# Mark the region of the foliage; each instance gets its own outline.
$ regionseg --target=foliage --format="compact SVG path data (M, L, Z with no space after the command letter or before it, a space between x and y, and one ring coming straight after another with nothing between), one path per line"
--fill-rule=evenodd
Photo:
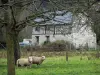
M90 18L92 22L92 26L91 26L93 31L96 33L97 41L98 45L99 44L100 38L100 11L99 13L100 9L100 3L99 5L100 2L97 3L93 5L95 6L92 6L91 10L90 8L88 12L88 17Z
M72 45L71 49L72 48L74 48L74 47L70 42L62 40L58 40L54 42L50 42L46 44L46 42L43 43L42 47L46 48L46 50L55 51L63 51L67 49L70 50L70 45Z
M45 42L41 45L46 45L52 43L49 41L43 41Z
M22 42L24 38L25 39L26 38L27 39L31 38L32 34L32 29L34 29L30 26L26 26L19 34L19 41Z

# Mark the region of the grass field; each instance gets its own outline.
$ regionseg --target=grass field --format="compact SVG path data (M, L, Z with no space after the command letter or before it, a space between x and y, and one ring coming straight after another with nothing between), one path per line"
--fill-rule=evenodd
M56 57L47 57L45 61L39 66L35 65L32 65L32 68L22 67L17 68L16 66L16 75L100 75L100 59L96 59L88 60L87 59L85 56L83 60L80 60L80 56L69 57L69 61L68 62L64 59L66 59L65 56L60 56ZM0 75L7 75L7 60L5 59L0 59Z

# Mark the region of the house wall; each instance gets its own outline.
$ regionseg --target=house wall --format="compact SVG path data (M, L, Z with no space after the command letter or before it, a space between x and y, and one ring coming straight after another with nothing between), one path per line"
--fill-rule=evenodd
M82 34L77 33L73 33L69 35L64 35L66 36L62 35L49 35L50 37L50 42L53 42L57 40L63 40L68 41L72 43L74 43L72 44L76 46L74 47L79 47L80 45L85 46L87 43L89 47L92 48L96 48L96 36L84 33L84 35ZM36 37L34 36L39 36L39 45L43 44L44 42L45 40L46 42L46 35L32 35L32 42L34 46L36 43Z
M46 40L47 39L46 36L50 36L50 41L53 42L57 40L63 40L68 41L72 43L73 43L73 44L76 48L80 46L85 46L87 44L89 48L96 48L96 44L97 46L96 41L96 34L92 32L91 28L90 27L86 27L88 28L84 30L84 26L85 27L84 25L82 29L79 30L81 31L76 32L76 29L75 32L73 28L73 32L71 34L67 35L57 35L45 34L47 35L41 34L44 32L44 30L40 29L40 31L35 31L35 27L34 26L33 30L32 34L33 32L32 39L32 43L34 46L37 42L36 41L36 36L39 36L39 45L43 44ZM35 35L33 34L37 34L37 35ZM42 35L38 35L38 34L40 34Z
M72 43L77 47L81 46L85 46L86 44L90 47L88 48L96 48L96 35L94 34L83 33L83 34L78 33L74 33L70 35L74 38L71 39L73 39Z
M89 22L87 26L87 19L88 20L84 15L80 14L78 16L74 16L73 20L73 24L72 33L68 35L66 33L65 37L64 35L55 35L55 37L52 35L48 34L50 37L50 41L52 42L58 40L62 40L69 41L75 45L75 47L84 46L85 46L87 43L88 47L92 48L96 48L96 44L97 46L96 41L96 34L92 32L91 26L90 28L91 22L90 24ZM33 34L38 33L42 34L43 32L42 28L41 30L40 28L40 32L35 31L35 28L33 28L32 39L32 43L35 44L36 43L36 39L35 36L39 36L40 37L39 44L40 46L45 40L46 42L46 37L45 36L47 35L35 35Z

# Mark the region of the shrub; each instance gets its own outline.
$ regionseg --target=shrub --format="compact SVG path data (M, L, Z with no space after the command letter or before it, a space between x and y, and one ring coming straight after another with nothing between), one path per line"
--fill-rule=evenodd
M70 42L62 40L58 40L54 42L47 42L49 43L44 42L42 45L42 48L45 48L45 50L54 51L63 51L70 48L69 46L73 44L70 44ZM72 48L74 47L73 45Z

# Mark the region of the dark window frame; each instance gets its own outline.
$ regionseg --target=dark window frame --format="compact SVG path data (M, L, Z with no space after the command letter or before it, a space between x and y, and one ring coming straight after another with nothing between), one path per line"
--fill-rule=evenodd
M40 31L40 27L35 27L35 31Z
M46 41L49 42L50 42L50 36L46 36Z

